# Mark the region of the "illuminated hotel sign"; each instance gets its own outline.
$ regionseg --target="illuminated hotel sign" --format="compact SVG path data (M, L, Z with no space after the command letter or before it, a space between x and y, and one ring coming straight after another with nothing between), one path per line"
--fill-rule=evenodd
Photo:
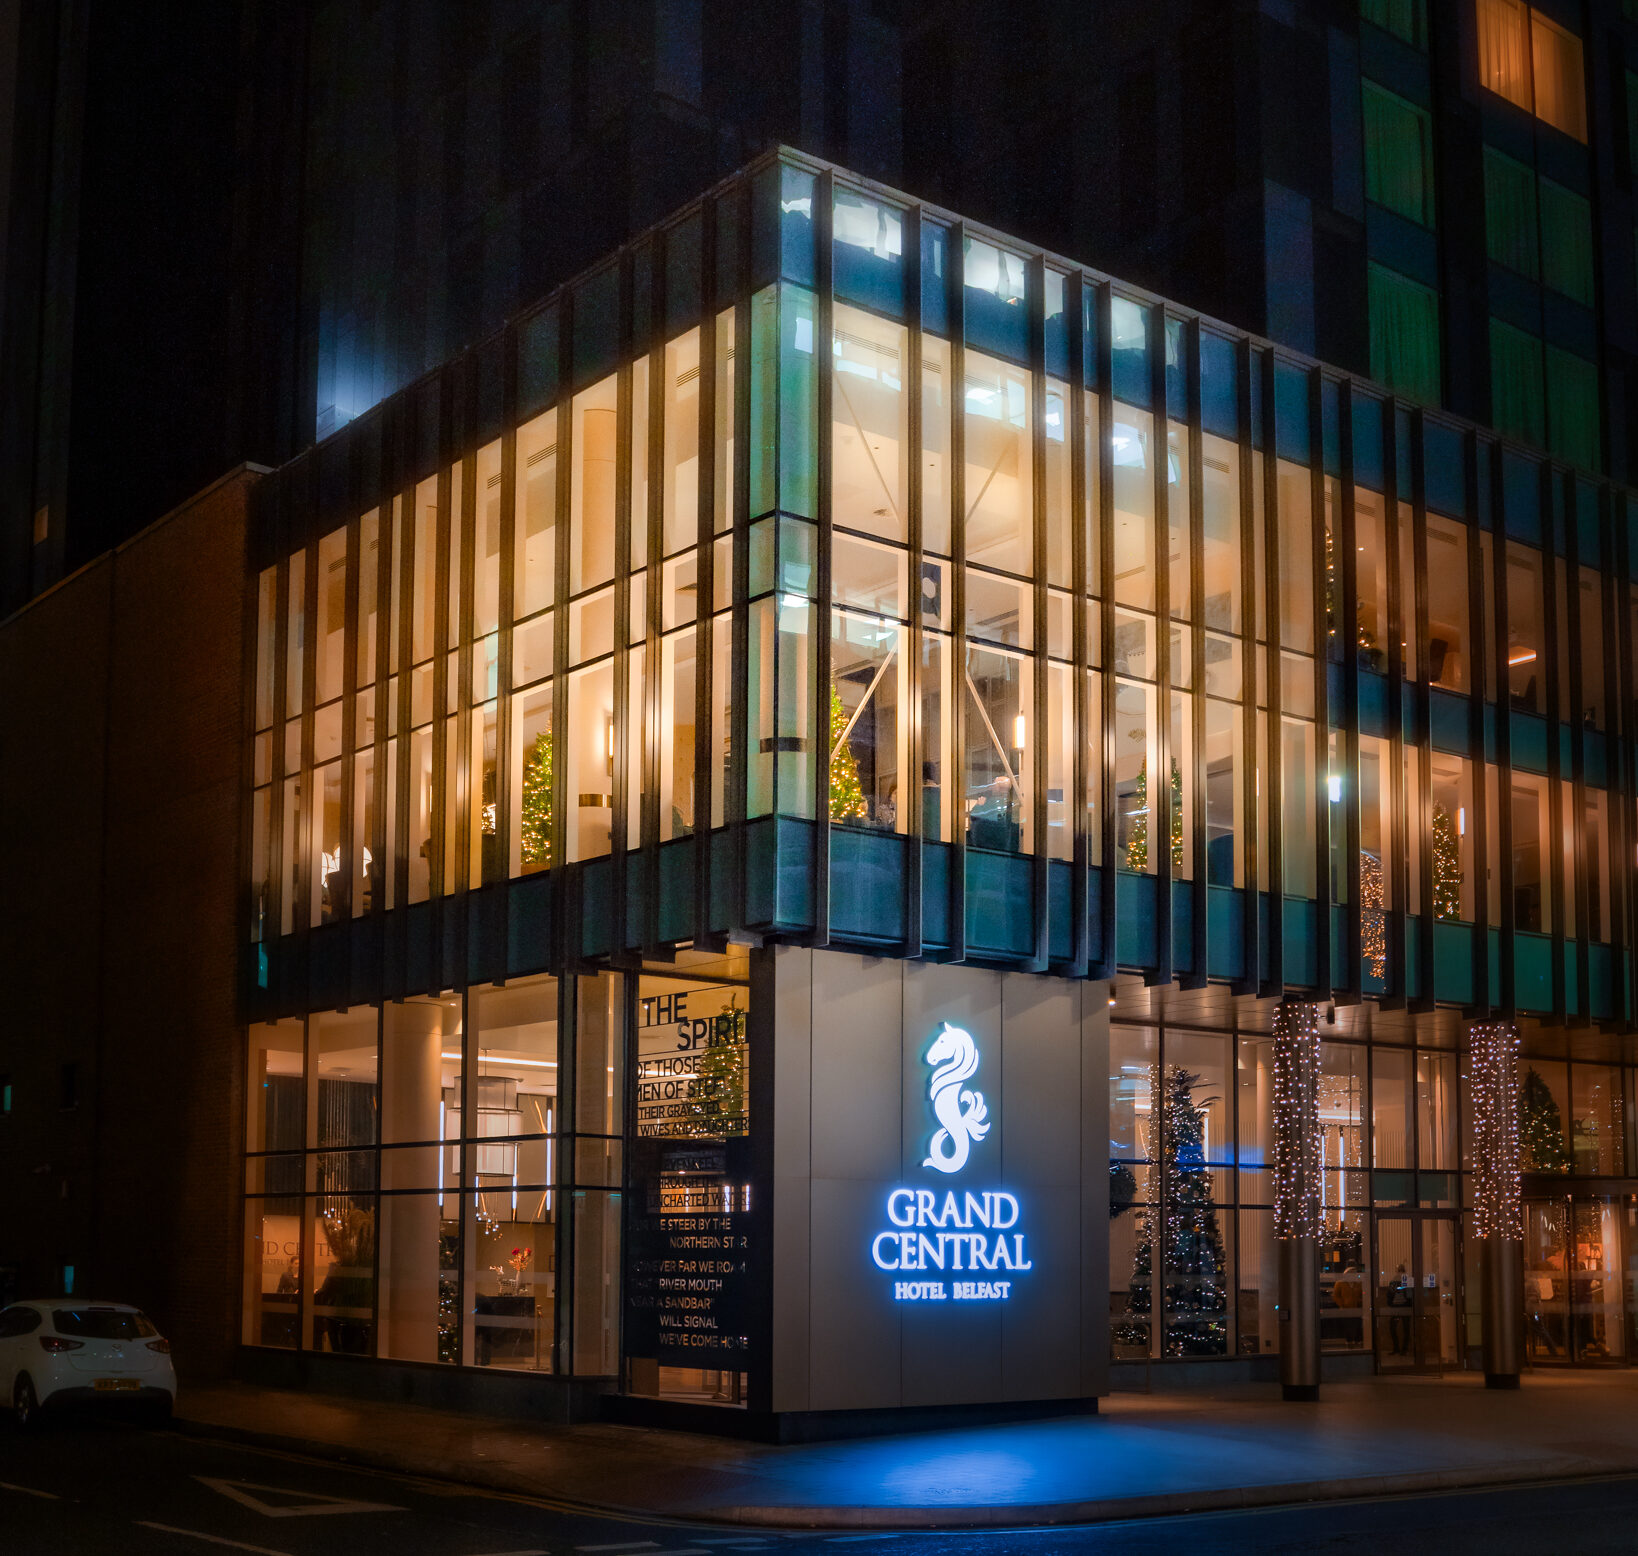
M870 1245L874 1265L896 1276L893 1295L896 1301L997 1301L1010 1299L1015 1276L1032 1270L1025 1234L1017 1229L1021 1206L1010 1192L898 1187L889 1192L885 1208L890 1226L876 1234ZM972 1147L983 1141L991 1128L983 1093L966 1086L979 1069L979 1052L969 1032L945 1022L923 1057L933 1071L929 1081L929 1104L938 1125L921 1166L951 1177L967 1166Z

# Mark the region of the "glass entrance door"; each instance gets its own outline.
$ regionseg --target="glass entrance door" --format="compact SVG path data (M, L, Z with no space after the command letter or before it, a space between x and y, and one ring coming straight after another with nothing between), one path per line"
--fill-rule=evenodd
M1448 1215L1379 1213L1376 1218L1375 1297L1377 1367L1382 1371L1437 1371L1457 1367L1460 1356L1460 1325L1459 1227L1456 1218Z

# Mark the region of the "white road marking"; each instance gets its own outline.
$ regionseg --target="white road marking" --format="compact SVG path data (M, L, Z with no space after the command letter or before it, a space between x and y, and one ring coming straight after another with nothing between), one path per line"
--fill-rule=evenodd
M289 1554L207 1533L149 1521L135 1520L137 1526L169 1534L185 1536L217 1545L253 1553L257 1556L289 1556Z
M405 1511L400 1507L326 1495L298 1489L273 1487L269 1485L195 1475L196 1480L247 1508L272 1518L279 1518L347 1513L368 1513ZM306 1499L289 1505L266 1503L255 1492L270 1493L275 1496Z
M0 1490L10 1491L42 1499L57 1500L61 1499L58 1494L47 1491L5 1482L0 1482Z

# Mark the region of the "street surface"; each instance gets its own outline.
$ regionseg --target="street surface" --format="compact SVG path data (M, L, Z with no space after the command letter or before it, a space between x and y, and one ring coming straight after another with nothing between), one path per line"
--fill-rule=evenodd
M347 1468L320 1460L113 1423L49 1423L38 1435L0 1426L0 1551L6 1556L199 1556L236 1551L269 1556L672 1556L733 1556L734 1552L835 1551L838 1556L934 1556L1016 1552L1026 1556L1192 1553L1393 1553L1398 1556L1483 1552L1487 1556L1534 1556L1573 1549L1580 1556L1638 1549L1638 1478L1624 1477L1527 1487L1059 1528L923 1534L863 1534L634 1521L437 1482Z

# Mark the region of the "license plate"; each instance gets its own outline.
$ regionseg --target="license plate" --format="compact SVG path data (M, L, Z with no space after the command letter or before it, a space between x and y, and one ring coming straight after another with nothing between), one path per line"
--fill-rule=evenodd
M98 1391L136 1391L141 1387L138 1380L130 1378L99 1378L94 1380L94 1388Z

